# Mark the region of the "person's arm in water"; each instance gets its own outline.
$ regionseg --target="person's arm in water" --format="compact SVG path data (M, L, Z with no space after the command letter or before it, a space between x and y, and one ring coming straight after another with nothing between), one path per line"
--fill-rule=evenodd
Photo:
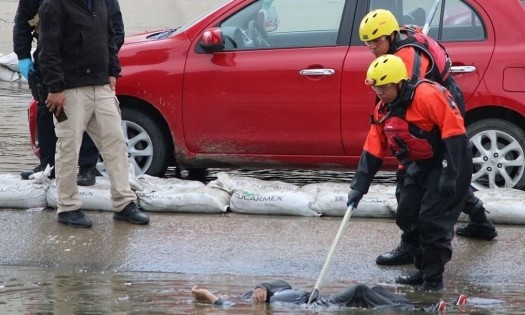
M254 304L268 303L271 297L275 294L282 291L291 290L292 288L286 281L280 280L274 280L276 281L265 282L258 284L255 289L246 293L241 296L241 301L253 301ZM197 286L194 286L191 290L192 294L196 301L222 306L229 306L234 305L234 303L216 296L208 290Z
M207 289L202 288L198 288L198 286L194 286L193 288L192 286L191 292L194 298L197 302L204 303L208 303L219 306L230 306L234 305L234 303L230 301L222 299L223 298L218 297L212 293Z

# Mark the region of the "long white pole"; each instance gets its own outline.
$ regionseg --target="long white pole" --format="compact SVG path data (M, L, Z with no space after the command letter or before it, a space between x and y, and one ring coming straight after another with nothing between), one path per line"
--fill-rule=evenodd
M441 0L436 0L433 5L427 17L424 25L422 31L424 34L428 34L429 28L430 30L430 25L434 17L438 7L439 7L440 1Z
M319 292L320 287L325 274L329 267L337 246L345 229L347 224L350 219L353 208L353 204L348 207L346 211L335 238L330 249L320 274L314 287L311 293L307 304L309 304L313 301L317 299Z

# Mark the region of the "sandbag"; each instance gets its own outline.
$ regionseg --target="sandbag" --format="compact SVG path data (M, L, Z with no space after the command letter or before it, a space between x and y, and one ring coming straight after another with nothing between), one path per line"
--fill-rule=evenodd
M111 203L110 187L111 187L109 179L105 177L97 176L95 185L91 186L78 186L79 195L82 201L82 210L92 210L115 211ZM47 204L52 207L57 207L57 201L58 193L56 185L56 180L53 179L50 184L47 193Z
M282 215L299 216L319 216L322 214L311 207L315 197L311 194L297 190L277 189L270 189L264 185L260 187L241 189L241 188L233 190L230 201L230 210L235 213L252 214Z
M19 78L21 77L18 72L11 70L6 67L2 65L0 65L0 81L4 81L11 82L21 79Z
M195 187L177 188L169 187L165 189L157 189L156 191L144 192L137 192L137 196L139 200L139 204L142 209L148 211L171 212L202 213L223 213L227 211L230 203L230 195L226 192L222 190L205 186L200 187Z
M317 211L322 213L323 216L344 216L347 208L348 192L350 188L348 184L337 184L329 183L329 185L325 184L319 184L316 189L314 184L309 185L308 190L315 189L316 193L314 203L310 206ZM395 213L390 209L389 205L395 197L394 193L395 187L393 189L388 186L380 185L372 185L367 194L365 194L359 203L357 208L353 210L352 217L375 218L391 218L395 217Z
M230 199L230 195L226 192L222 190L208 187L200 181L184 180L176 178L159 178L143 174L136 177L142 189L136 191L140 207L144 210L148 211L171 212L204 213L223 213L227 211Z
M18 59L17 55L13 52L6 54L0 54L0 64L11 71L15 72L19 72Z
M509 188L500 188L498 189L489 189L475 192L474 194L482 201L485 208L488 211L487 216L493 223L500 224L525 224L525 191ZM395 212L397 212L397 201L394 199L388 202L391 209ZM457 221L469 221L468 215L462 212Z
M487 216L493 223L504 224L525 224L525 191L509 188L501 188L499 189L489 189L475 192L476 196L483 201L484 207L488 211Z
M326 182L324 183L319 183L307 184L301 187L300 186L300 190L305 192L312 193L317 193L322 190L333 190L342 191L346 190L348 192L350 189L350 183L338 183Z
M38 182L33 180L22 180L19 175L11 174L0 174L0 208L14 208L18 209L39 208L43 208L47 206L46 193L50 180Z
M176 178L164 178L154 177L146 174L142 174L137 176L135 181L130 181L130 183L135 182L132 186L133 189L144 193L151 192L159 191L163 191L171 189L188 188L197 188L206 186L205 184L199 181L185 180L180 179ZM130 174L130 180L132 177Z
M232 176L224 172L219 172L217 175L217 180L212 181L207 185L210 187L221 189L231 194L237 189L263 189L273 191L297 191L301 188L296 185L279 181L267 181L254 178L237 176Z

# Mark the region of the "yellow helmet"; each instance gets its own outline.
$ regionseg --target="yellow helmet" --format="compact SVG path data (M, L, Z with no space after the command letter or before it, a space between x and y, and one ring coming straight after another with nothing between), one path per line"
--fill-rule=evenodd
M365 83L371 86L379 86L391 83L398 83L403 80L407 80L408 76L406 67L403 61L400 57L391 54L387 54L382 56L375 59L370 65L367 72L367 77Z
M392 34L395 31L399 31L400 27L394 15L388 10L381 9L377 9L368 13L362 20L360 24L359 31L361 41L365 42L373 40L383 36Z

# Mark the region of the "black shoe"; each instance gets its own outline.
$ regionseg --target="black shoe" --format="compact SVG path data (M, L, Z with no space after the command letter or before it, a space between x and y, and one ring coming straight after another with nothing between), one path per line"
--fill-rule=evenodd
M423 276L421 272L419 271L418 271L414 273L410 275L408 275L400 276L395 279L395 283L401 284L412 285L420 285L424 284Z
M83 228L90 228L92 225L92 220L85 216L83 212L79 210L75 210L73 211L63 212L58 214L58 222L74 227Z
M39 165L30 170L26 170L21 172L20 174L22 179L24 180L28 180L31 175L35 173L43 171L42 167Z
M95 184L96 180L96 167L93 165L88 165L86 166L80 166L78 175L77 176L77 184L81 186L91 186Z
M480 239L489 241L495 238L498 234L495 228L491 223L487 221L487 224L468 223L456 229L456 234L461 236Z
M422 285L419 287L418 291L423 292L430 292L435 291L433 292L442 291L445 289L444 285L442 281L432 282L434 281L424 281Z
M401 241L397 247L391 251L387 253L380 255L376 258L376 263L379 265L401 265L406 264L413 263L413 257L408 251L408 246L405 242Z
M148 215L143 212L136 204L135 202L130 202L121 212L115 212L113 218L116 220L127 221L131 223L138 224L147 224L150 220Z
M30 176L34 174L35 173L44 171L44 168L39 165L30 170L22 171L20 174L22 179L24 180L28 180ZM55 178L55 171L53 167L49 176L50 180L51 179Z

